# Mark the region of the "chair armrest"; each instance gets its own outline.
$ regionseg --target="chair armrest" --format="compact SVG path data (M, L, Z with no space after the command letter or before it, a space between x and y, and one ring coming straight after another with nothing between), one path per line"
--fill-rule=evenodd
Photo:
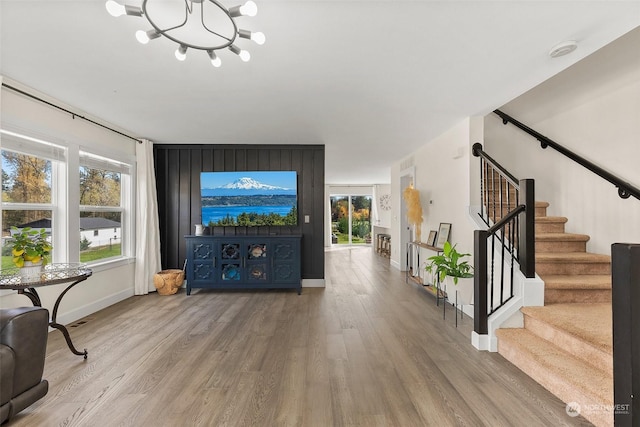
M13 379L15 368L15 355L9 346L0 344L0 405L4 405L8 403L12 397L13 385ZM4 421L1 416L0 421Z
M10 348L15 356L15 369L13 379L13 396L17 395L40 383L43 374L48 333L49 315L48 310L40 307L20 307L22 308L0 309L0 343Z

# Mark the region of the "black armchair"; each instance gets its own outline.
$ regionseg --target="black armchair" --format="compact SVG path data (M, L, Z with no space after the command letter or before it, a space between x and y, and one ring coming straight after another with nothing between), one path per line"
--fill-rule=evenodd
M48 310L40 307L20 307L22 308L0 309L0 423L3 423L33 403L46 395L48 391L48 382L42 379L46 352L49 318Z

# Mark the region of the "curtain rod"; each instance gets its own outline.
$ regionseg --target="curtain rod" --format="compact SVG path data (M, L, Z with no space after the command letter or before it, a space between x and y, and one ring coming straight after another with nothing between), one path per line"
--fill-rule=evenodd
M77 117L93 124L101 127L111 131L120 135L138 142L138 143L142 143L143 141L137 138L131 136L83 116L73 112L60 106L54 104L41 98L26 92L22 90L2 82L2 86L7 88L20 94L50 106L67 113L71 115L74 120Z

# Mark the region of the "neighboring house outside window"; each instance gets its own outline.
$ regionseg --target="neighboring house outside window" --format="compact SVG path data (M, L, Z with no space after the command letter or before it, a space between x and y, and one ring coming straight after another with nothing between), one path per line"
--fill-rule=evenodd
M125 190L123 186L129 185L129 165L88 153L80 152L80 258L82 262L88 262L123 256L122 238L123 232L123 216L126 215Z

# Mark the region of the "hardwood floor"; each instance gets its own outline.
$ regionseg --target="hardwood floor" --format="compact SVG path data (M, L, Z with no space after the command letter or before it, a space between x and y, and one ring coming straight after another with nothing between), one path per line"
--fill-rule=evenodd
M301 296L291 291L214 292L199 290L186 297L184 290L173 296L148 295L131 298L73 324L70 329L76 347L89 349L87 361L69 352L59 331L50 332L45 370L50 386L49 394L16 417L10 426L355 426L547 426L590 425L581 418L568 417L564 404L496 353L476 352L468 338L473 322L466 317L456 329L453 308L449 306L445 321L435 299L416 284L406 284L403 273L389 267L388 259L377 256L368 248L332 250L326 253L326 288L304 288Z

